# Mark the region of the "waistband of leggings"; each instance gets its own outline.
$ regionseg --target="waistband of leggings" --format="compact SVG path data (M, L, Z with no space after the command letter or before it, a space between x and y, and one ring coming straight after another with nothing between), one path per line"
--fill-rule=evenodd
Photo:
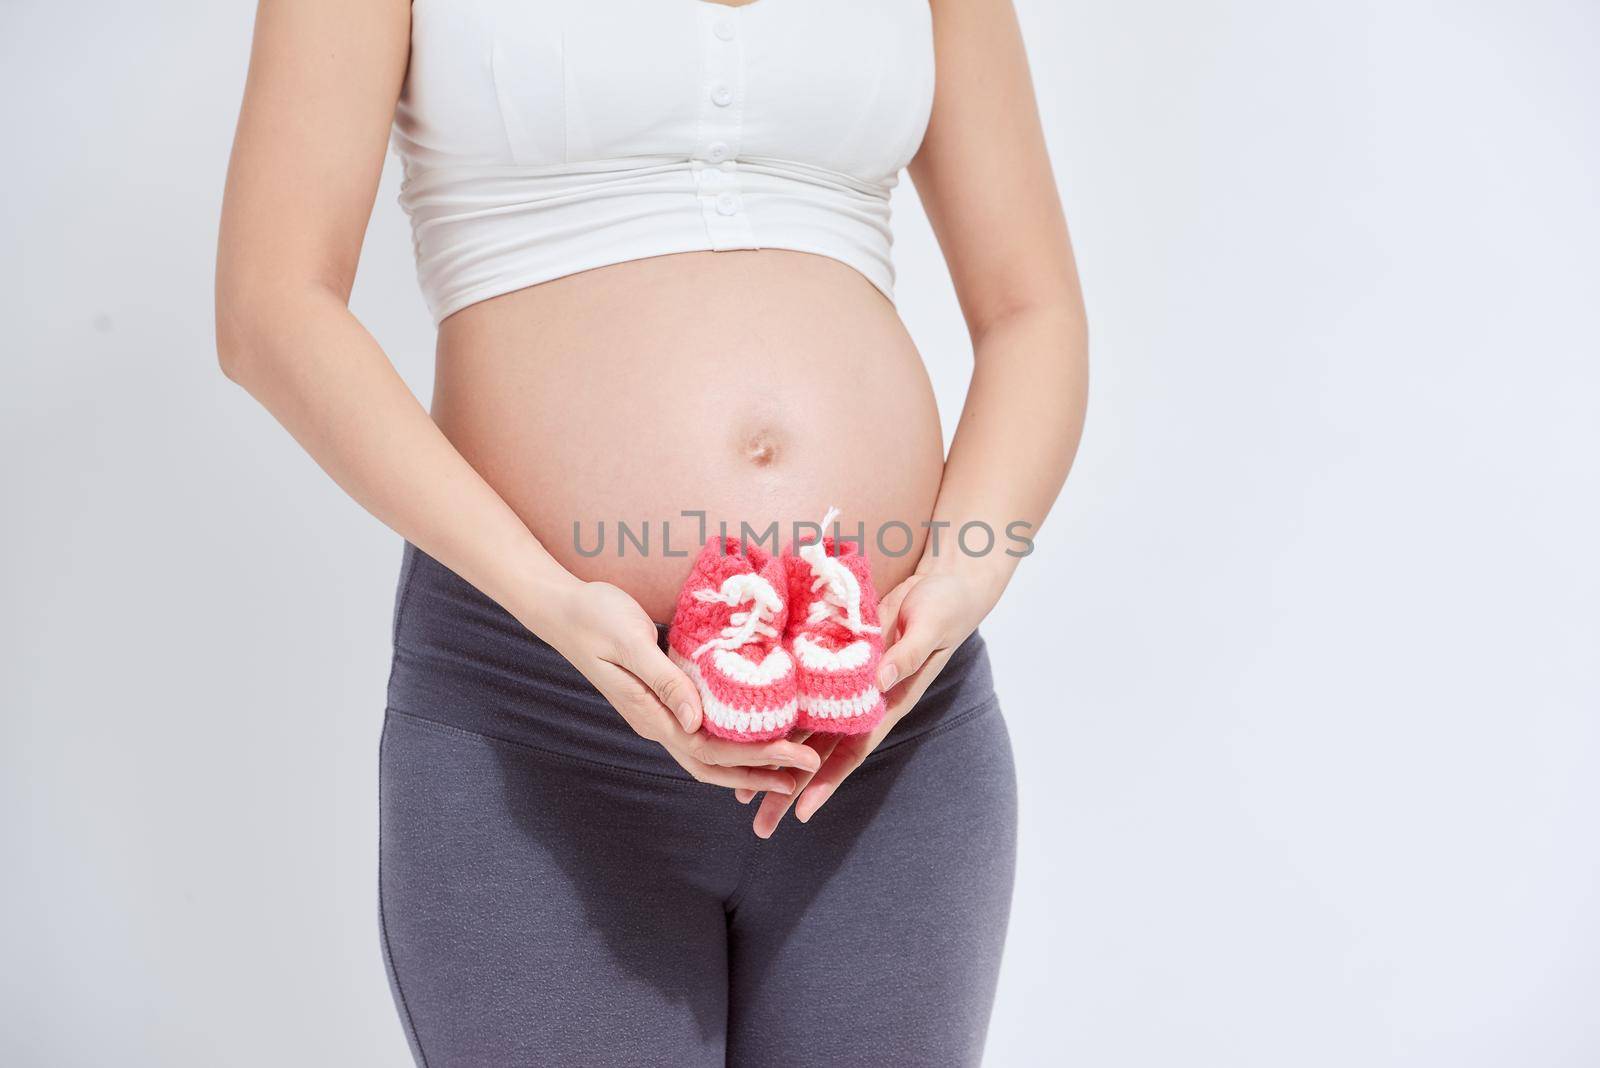
M393 659L388 688L388 709L488 737L625 769L683 779L689 777L658 744L639 737L574 665L494 602L442 564L408 543L403 556L393 619ZM890 731L879 752L994 704L995 695L984 640L975 632L956 651L917 706ZM658 637L664 649L667 628L658 624Z

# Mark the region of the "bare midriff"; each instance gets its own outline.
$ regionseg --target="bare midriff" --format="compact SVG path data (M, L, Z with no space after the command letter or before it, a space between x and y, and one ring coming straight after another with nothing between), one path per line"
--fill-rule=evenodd
M457 448L502 496L561 564L582 579L612 582L634 596L655 621L668 622L701 533L764 536L774 523L786 543L796 522L817 522L831 505L841 509L841 532L853 536L861 523L877 589L885 593L912 572L924 542L942 471L942 437L934 396L922 361L890 301L855 270L833 259L786 250L687 253L632 261L572 275L475 304L447 318L440 326L432 415Z

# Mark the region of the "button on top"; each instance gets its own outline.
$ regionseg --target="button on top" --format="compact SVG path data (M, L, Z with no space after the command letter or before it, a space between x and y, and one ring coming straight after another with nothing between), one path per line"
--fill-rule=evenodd
M719 84L711 89L711 99L714 104L719 107L726 107L731 104L734 95L728 86Z
M738 209L738 200L734 193L728 192L722 192L716 199L716 208L719 214L726 216L730 216L736 213Z
M710 161L720 163L728 158L730 153L730 147L726 142L718 141L712 143L707 147L706 156Z
M736 30L731 20L724 18L716 21L713 27L713 32L717 38L723 41L732 41L736 35Z

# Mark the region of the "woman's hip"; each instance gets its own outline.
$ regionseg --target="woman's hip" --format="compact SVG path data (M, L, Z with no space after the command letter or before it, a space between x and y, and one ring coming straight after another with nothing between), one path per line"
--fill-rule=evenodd
M432 723L623 771L693 781L658 744L639 737L573 665L494 602L420 549L405 545L393 621L393 657L386 704L390 710ZM974 633L956 651L915 708L894 727L869 762L919 736L993 708L996 698L983 638Z

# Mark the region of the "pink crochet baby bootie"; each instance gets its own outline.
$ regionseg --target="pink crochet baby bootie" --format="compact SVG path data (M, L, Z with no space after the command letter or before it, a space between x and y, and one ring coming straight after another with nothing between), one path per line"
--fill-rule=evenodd
M796 546L783 558L788 574L789 617L784 640L796 667L799 726L819 733L854 734L869 731L881 721L886 707L875 680L885 648L878 619L878 603L867 560L850 541L842 543L826 534L819 540L812 538ZM821 525L825 533L839 513L831 508Z
M695 682L703 703L703 729L720 738L758 742L785 736L793 726L797 715L794 665L781 640L786 621L786 578L781 560L757 546L745 547L738 538L711 538L699 554L681 592L668 635L669 656Z

